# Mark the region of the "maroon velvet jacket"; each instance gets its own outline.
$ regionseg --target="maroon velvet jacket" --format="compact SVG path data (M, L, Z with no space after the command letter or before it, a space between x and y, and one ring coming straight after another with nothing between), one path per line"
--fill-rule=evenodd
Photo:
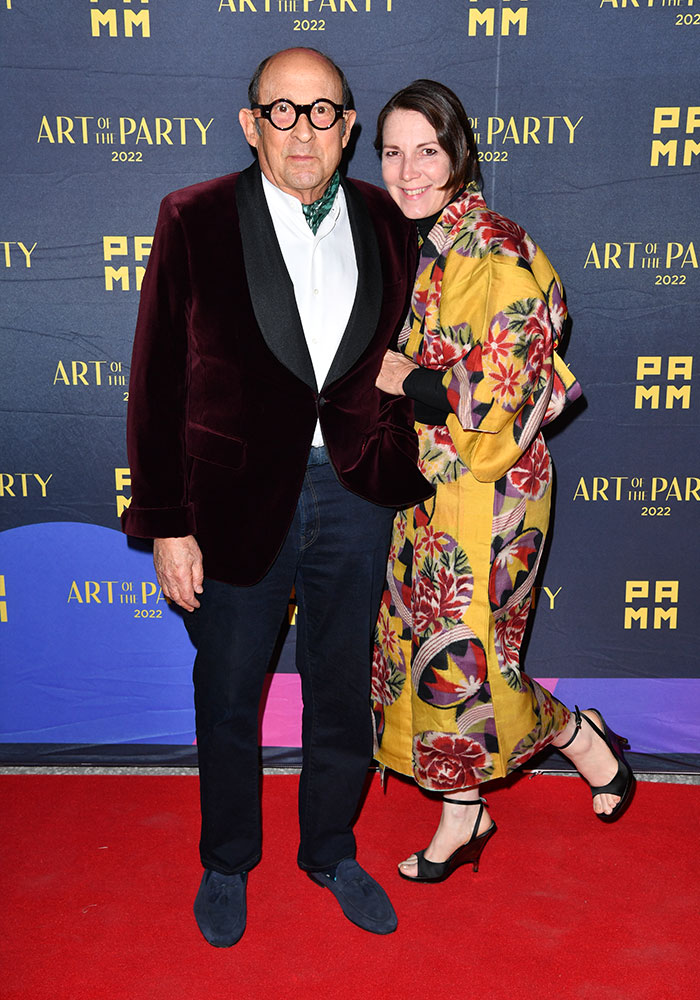
M336 476L347 489L379 505L404 507L426 498L434 492L416 468L417 452L410 400L378 392L374 384L385 350L393 345L408 306L416 255L413 229L385 193L367 183L343 181L358 264L358 288L353 310L326 382L319 392L288 276L267 207L257 163L245 171L175 191L163 200L141 295L130 377L127 440L132 482L132 503L122 516L125 533L146 538L195 535L202 550L205 576L245 586L261 580L281 547L296 509L317 416Z

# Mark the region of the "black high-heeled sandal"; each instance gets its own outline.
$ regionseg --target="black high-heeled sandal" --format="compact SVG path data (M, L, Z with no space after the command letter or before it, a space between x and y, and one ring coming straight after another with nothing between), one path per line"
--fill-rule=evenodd
M629 750L629 742L608 728L600 711L594 708L587 709L588 712L595 712L601 723L602 730L586 715L581 712L578 706L575 706L575 730L573 736L563 745L555 748L561 751L571 744L580 730L584 718L594 731L603 739L618 763L617 773L610 782L604 786L590 786L593 798L599 794L609 794L619 796L620 800L610 813L595 813L602 822L610 823L619 819L631 802L636 786L636 779L624 755L624 749Z
M454 851L446 861L440 863L432 862L425 858L423 850L416 852L417 863L417 876L406 875L399 867L398 872L401 877L410 881L435 883L444 881L461 865L471 863L474 873L478 871L480 857L488 841L498 829L494 820L486 831L475 837L475 832L478 828L487 801L482 798L474 800L459 800L443 796L443 801L460 805L476 805L480 806L470 839Z

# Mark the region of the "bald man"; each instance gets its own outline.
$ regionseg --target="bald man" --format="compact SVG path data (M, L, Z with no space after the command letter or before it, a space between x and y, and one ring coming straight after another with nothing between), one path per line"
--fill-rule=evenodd
M255 73L238 120L258 159L244 171L173 192L163 200L143 286L132 361L127 435L133 490L123 521L127 534L154 539L154 563L162 592L179 609L196 650L194 681L202 815L200 851L204 871L193 909L201 932L214 947L231 947L245 932L248 874L262 857L257 715L266 672L293 586L298 604L296 658L303 691L303 761L299 790L299 867L334 894L347 918L371 933L390 934L398 921L385 891L357 864L353 824L371 756L370 653L395 509L416 503L433 492L418 471L410 400L388 395L374 387L384 353L394 343L408 307L416 250L412 228L385 193L363 182L345 180L337 172L355 120L345 75L328 58L313 49L290 49L264 59Z

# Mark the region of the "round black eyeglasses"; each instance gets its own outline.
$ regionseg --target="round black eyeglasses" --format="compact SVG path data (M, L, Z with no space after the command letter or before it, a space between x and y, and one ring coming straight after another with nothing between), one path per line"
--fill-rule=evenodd
M260 117L267 119L276 129L285 131L293 128L302 114L306 115L313 128L317 130L326 130L332 127L344 115L344 105L335 103L327 99L319 99L309 104L297 105L286 99L279 99L267 105L253 104L252 109L260 111Z

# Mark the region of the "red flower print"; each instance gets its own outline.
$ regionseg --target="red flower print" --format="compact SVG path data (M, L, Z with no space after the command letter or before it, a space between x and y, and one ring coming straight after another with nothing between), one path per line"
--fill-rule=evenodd
M494 368L488 371L488 377L494 396L500 397L500 404L505 409L515 409L513 405L520 394L520 373L516 371L513 364L508 365L498 362Z
M494 365L501 361L507 360L511 353L513 345L513 338L511 333L506 324L502 328L495 322L491 327L486 341L483 348L483 356L491 361Z
M438 618L439 610L439 594L430 579L424 573L419 573L414 577L411 604L412 609L414 633L425 633L434 626Z
M530 376L531 382L534 388L539 384L540 378L547 359L547 354L543 337L536 337L529 343L526 365L526 369Z
M434 790L453 790L473 784L474 772L491 766L491 755L476 741L468 737L454 736L437 732L425 732L415 737L413 750L414 772L417 782L424 787Z
M421 355L418 361L424 367L436 370L445 370L451 367L463 356L464 350L441 337L426 335Z
M382 705L386 705L391 704L394 700L390 686L391 669L388 661L380 647L375 644L372 663L371 694L372 700Z
M512 670L519 670L519 659L520 649L530 610L530 602L528 601L514 613L505 618L497 619L495 623L495 640L497 651L501 654L499 658L505 667Z
M442 280L433 274L433 282L427 298L425 310L425 326L426 330L432 330L439 327L439 319L441 296Z
M523 333L528 340L539 335L541 328L540 319L535 315L530 315L525 321L523 325Z
M524 325L523 334L528 344L528 365L537 372L543 362L535 363L533 352L544 359L550 355L552 350L552 331L548 313L544 302L537 302L534 314L529 316Z
M397 630L393 626L392 620L388 610L384 604L380 608L377 624L377 644L387 657L396 662L400 657L400 648Z
M461 223L466 210L465 200L462 199L446 207L440 218L440 224L444 227L451 227L457 223Z
M469 576L457 576L443 565L438 572L439 600L439 617L459 623L471 601L473 590L473 578Z
M534 500L542 497L551 481L552 475L551 459L543 437L538 435L516 465L511 468L507 474L509 481L517 491L528 499Z
M445 540L449 539L449 536L429 525L425 529L417 533L414 542L414 549L417 559L420 560L425 556L429 556L434 558L442 552Z
M434 444L440 448L447 449L456 456L457 452L452 440L451 435L446 425L434 425L431 435Z
M536 252L535 246L521 227L514 222L495 213L486 211L476 220L475 229L485 244L490 245L498 252L511 256L521 257L529 262L533 260Z

